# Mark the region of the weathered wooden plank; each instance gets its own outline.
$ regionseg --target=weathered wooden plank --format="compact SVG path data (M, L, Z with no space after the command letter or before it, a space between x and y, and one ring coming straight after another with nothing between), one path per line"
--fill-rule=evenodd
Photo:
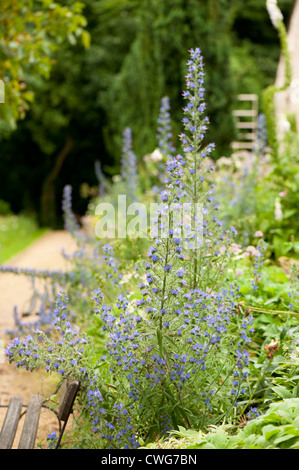
M256 101L258 100L258 96L255 94L239 94L238 97L239 100L244 101Z
M62 421L67 421L68 417L72 410L73 404L80 386L80 382L77 380L69 380L62 384L60 405L58 413L58 418Z
M2 428L0 436L0 449L9 449L12 447L16 432L21 412L22 406L22 397L11 397L8 408Z
M247 142L232 142L231 147L234 149L253 149L255 145L255 143L253 142L249 142L249 141Z
M38 394L31 396L29 401L25 417L25 420L21 436L18 447L18 449L33 449L34 447L39 421L40 413L42 402L42 396Z
M254 140L256 136L254 135L256 134L252 133L247 132L249 133L242 132L237 135L238 139L243 140L247 140L245 139L252 141Z
M253 109L247 110L243 110L239 109L241 110L234 110L233 113L234 116L247 117L256 117L258 113L257 112L257 111Z
M256 129L257 127L257 123L252 121L239 121L236 123L236 127L242 129Z

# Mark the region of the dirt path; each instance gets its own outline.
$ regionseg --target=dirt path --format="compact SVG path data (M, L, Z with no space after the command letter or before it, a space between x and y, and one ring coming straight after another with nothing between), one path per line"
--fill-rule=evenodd
M32 393L40 393L47 398L55 389L55 380L44 373L35 372L31 373L21 369L17 369L8 364L5 359L3 363L3 348L7 343L7 339L5 335L5 331L14 327L14 321L12 316L14 305L17 305L19 310L24 312L28 307L30 299L30 292L31 286L29 281L24 276L5 273L0 273L0 405L7 405L9 401L10 396L17 395L22 397L25 404ZM72 253L76 247L75 243L69 233L64 231L57 231L47 233L22 252L4 264L6 264L10 266L54 270L59 269L64 270L68 267L61 253L62 248L68 253ZM46 437L49 432L54 431L58 431L58 425L57 420L51 411L43 409L41 414L40 425L37 440L39 442ZM0 429L2 425L6 410L5 408L0 408Z

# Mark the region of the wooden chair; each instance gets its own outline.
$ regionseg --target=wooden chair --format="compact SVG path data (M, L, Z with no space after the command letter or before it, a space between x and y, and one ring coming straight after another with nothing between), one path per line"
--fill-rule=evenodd
M41 407L43 407L43 400L40 394L31 396L28 405L23 405L22 397L13 396L10 400L0 435L0 449L11 449L13 445L21 415L22 407L26 406L25 419L18 447L18 449L32 449L34 448L39 421ZM73 410L73 405L80 387L80 382L76 380L66 380L62 383L61 390L61 395L59 409L57 415L60 431L56 448L59 448L62 437L69 417Z

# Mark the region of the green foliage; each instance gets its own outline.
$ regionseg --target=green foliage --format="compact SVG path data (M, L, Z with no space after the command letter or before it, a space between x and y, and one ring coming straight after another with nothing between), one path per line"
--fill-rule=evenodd
M255 449L268 448L295 449L299 449L299 431L298 412L299 400L298 399L287 399L280 403L271 404L267 413L253 421L248 423L241 434L242 437L245 441L246 448Z
M298 171L299 164L298 155L299 144L298 135L290 130L280 144L280 149L277 162L273 162L271 157L259 152L242 156L234 155L229 159L219 159L218 164L219 171L217 176L218 190L218 197L221 202L220 209L227 224L234 224L239 232L239 239L243 246L255 244L255 233L261 231L264 239L267 243L271 256L276 260L284 256L293 256L298 257L299 248L298 241L299 227L297 213L299 188Z
M0 135L15 129L17 120L24 118L34 98L33 90L27 87L27 79L28 75L42 76L48 79L53 62L53 53L65 39L73 43L81 36L87 20L82 16L83 3L73 2L69 8L48 0L29 0L23 1L15 0L12 5L11 1L3 0L1 7L0 52L1 63L0 68L0 76L5 85L5 103L1 104L0 111L1 126ZM83 33L83 42L87 45L87 32Z
M121 136L124 129L131 125L136 141L136 154L139 160L155 148L155 125L161 97L166 95L170 98L174 135L178 135L181 129L180 116L182 101L180 93L184 79L184 52L196 43L201 43L206 65L206 85L208 108L211 124L206 139L217 143L214 158L230 153L230 143L234 138L234 126L231 114L236 93L257 92L260 96L263 89L273 82L279 54L279 43L275 29L271 26L264 3L253 0L247 2L211 0L207 1L182 0L150 2L150 7L143 1L124 1L85 0L83 13L88 24L79 26L65 41L58 38L68 30L58 26L58 16L51 24L52 37L48 38L46 28L44 40L52 45L43 51L42 59L26 65L21 71L27 86L21 92L33 92L35 97L24 120L18 123L18 129L8 138L1 142L1 171L8 175L0 191L0 198L8 200L16 213L26 207L41 214L40 199L45 178L52 172L56 158L63 149L67 139L72 139L72 148L60 169L50 196L56 203L56 211L60 216L60 202L63 186L70 183L74 189L76 212L84 214L87 202L78 196L81 183L95 184L94 161L100 158L103 170L109 177L118 173L121 150ZM49 60L48 79L36 69L45 60ZM68 0L59 12L62 16L75 5L74 0ZM291 6L290 0L280 2L287 19ZM48 22L53 12L37 3ZM68 18L68 28L72 28L70 18L75 19L75 14ZM33 172L26 172L27 164L34 168ZM76 30L81 37L75 44ZM35 44L33 32L30 41Z
M211 139L211 133L216 137L216 143L219 148L219 154L227 149L234 132L233 122L228 110L232 110L233 99L233 82L230 69L230 48L228 18L231 12L225 8L228 2L211 1L207 2L200 1L200 5L192 0L185 2L181 0L171 1L163 1L142 1L136 2L136 17L135 36L119 71L113 78L108 89L104 105L108 116L109 145L114 146L114 154L121 148L117 138L126 126L130 126L136 136L136 151L139 156L153 151L155 139L154 126L158 115L161 97L165 95L169 96L173 112L173 119L176 124L175 134L179 133L179 113L182 103L179 95L184 79L183 67L185 50L192 47L193 43L201 43L206 65L206 81L208 112L211 119L211 130L206 139Z
M230 426L213 427L210 432L206 434L182 428L177 432L170 433L170 438L148 446L145 448L156 449L164 448L169 449L299 449L299 398L293 399L286 399L278 403L271 404L268 411L263 415L256 418L248 422L243 429L235 433Z
M286 399L281 402L271 404L267 413L248 422L243 429L235 433L230 426L222 426L211 428L210 432L206 434L182 428L177 432L170 433L170 438L160 441L156 444L151 444L146 447L148 449L299 449L299 398L292 399Z
M3 200L0 200L0 215L9 215L11 214L11 210L10 205L9 203Z
M264 98L264 92L266 88L272 86L276 76L277 69L280 53L280 41L276 30L271 23L266 6L266 1L255 0L241 1L235 0L231 6L234 5L234 15L232 19L232 69L234 80L236 94L247 93L253 93L257 94L259 101L259 111L264 112L263 104ZM280 0L279 5L284 17L284 23L288 24L293 7L293 0Z

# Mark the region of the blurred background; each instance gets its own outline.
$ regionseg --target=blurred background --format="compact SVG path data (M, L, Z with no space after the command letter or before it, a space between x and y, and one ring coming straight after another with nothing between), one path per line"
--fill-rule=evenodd
M157 147L157 121L162 96L169 96L174 137L180 134L183 102L181 94L185 86L186 63L190 48L200 47L205 60L205 79L207 110L211 122L207 139L216 143L215 159L230 155L232 142L236 136L233 114L239 94L257 94L260 107L263 90L274 82L280 55L279 37L270 20L264 0L87 0L81 3L71 0L59 1L1 0L0 29L0 78L5 84L5 102L0 104L0 215L19 214L31 218L38 227L60 228L62 224L61 207L63 187L69 183L73 188L73 206L76 214L84 215L90 198L82 193L82 185L96 185L95 162L99 160L104 173L108 179L119 173L123 131L127 126L132 129L135 152L139 161ZM295 4L295 0L280 0L279 5L287 28Z

